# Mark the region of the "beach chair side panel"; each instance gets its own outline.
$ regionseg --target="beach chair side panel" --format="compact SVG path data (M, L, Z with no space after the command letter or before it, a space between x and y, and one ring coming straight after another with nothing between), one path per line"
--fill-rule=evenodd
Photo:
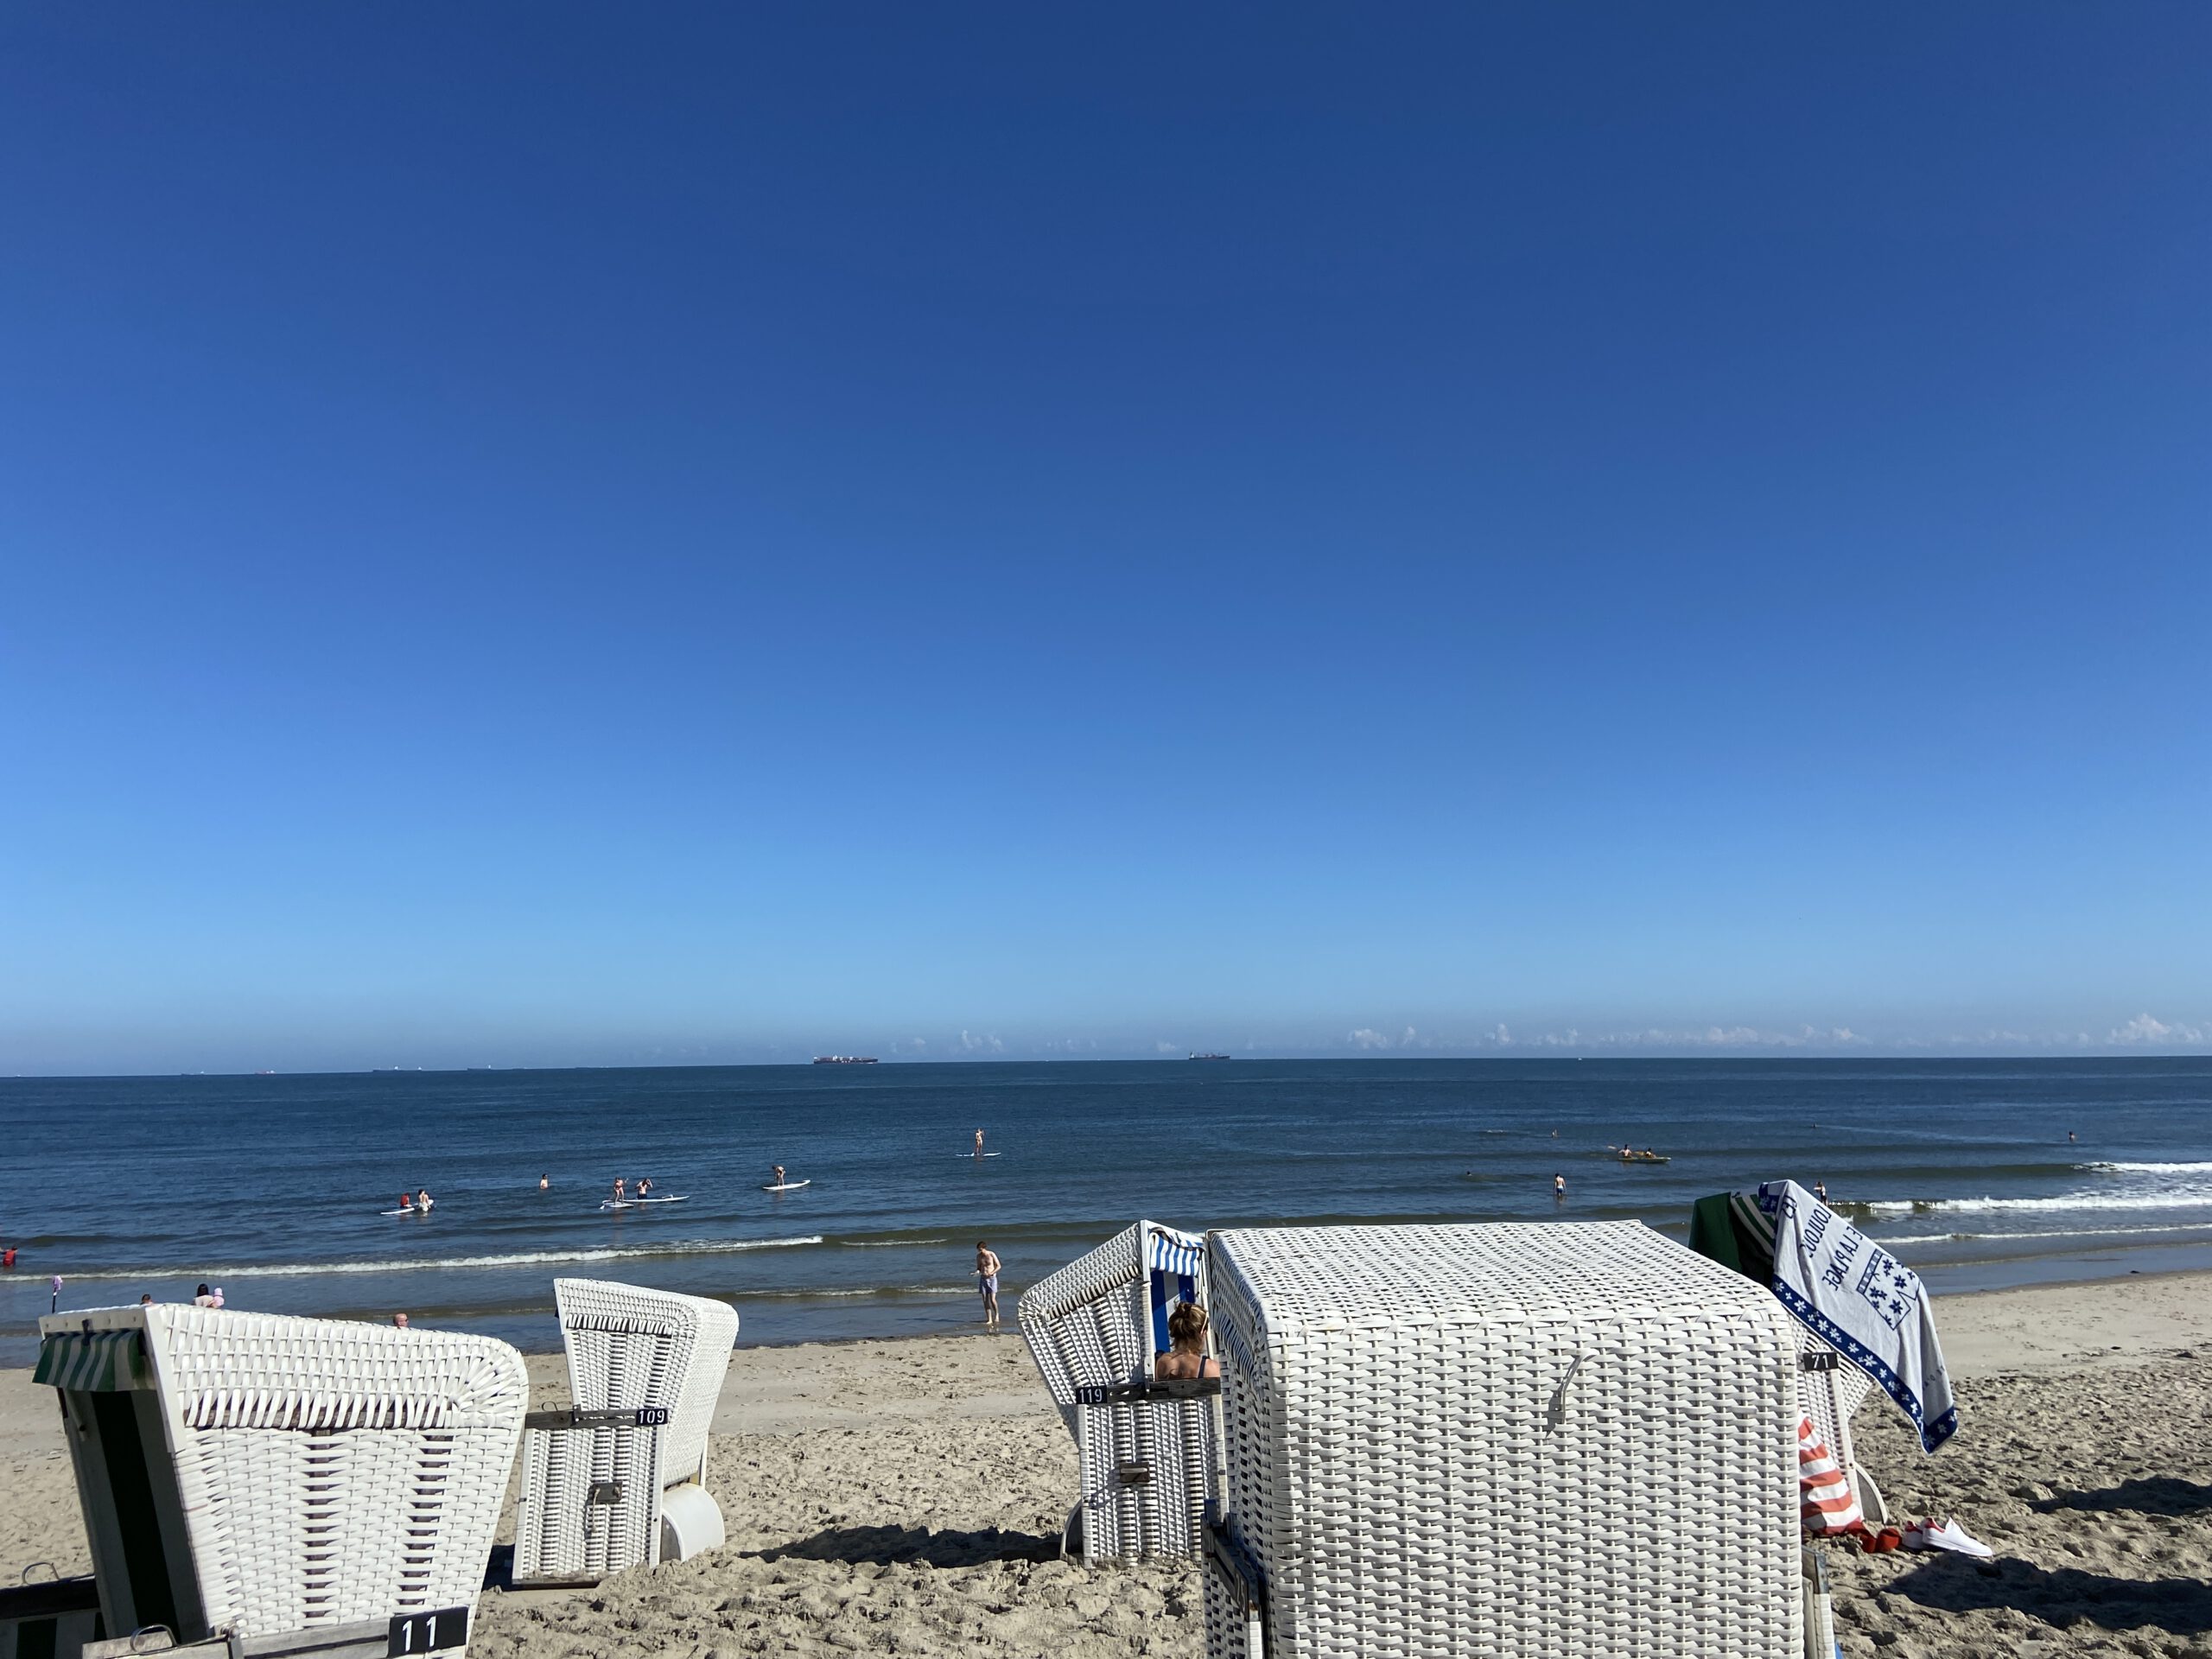
M518 1508L513 1575L516 1584L590 1584L631 1567L659 1564L662 1429L602 1425L595 1427L531 1427L524 1433L521 1497Z
M207 1627L265 1637L475 1604L496 1530L528 1389L519 1357L505 1345L404 1332L394 1347L378 1327L350 1327L372 1333L370 1342L317 1330L174 1331L162 1347L178 1388L169 1407L175 1471ZM432 1351L461 1340L481 1344L482 1353Z

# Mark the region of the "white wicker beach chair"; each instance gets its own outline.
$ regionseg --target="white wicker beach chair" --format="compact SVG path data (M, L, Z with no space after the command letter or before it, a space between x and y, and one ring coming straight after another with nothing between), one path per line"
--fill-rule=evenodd
M1211 1659L1298 1659L1318 1655L1798 1659L1803 1611L1797 1506L1796 1326L1762 1288L1635 1223L1230 1230L1209 1237L1214 1332L1224 1357L1227 1474L1222 1522L1208 1531L1205 1596Z
M1178 1300L1206 1305L1206 1273L1204 1240L1147 1221L1142 1221L1031 1287L1019 1302L1018 1321L1050 1393L1077 1443L1082 1491L1069 1522L1066 1542L1089 1563L1158 1556L1188 1557L1198 1553L1216 1460L1212 1384L1153 1379L1154 1354L1168 1348L1166 1319Z
M740 1324L735 1310L719 1301L607 1281L563 1278L554 1282L575 1410L532 1414L524 1439L522 1498L518 1513L515 1573L517 1583L590 1583L629 1567L686 1559L725 1541L721 1511L704 1486L709 1433Z
M464 1646L497 1527L529 1393L521 1356L492 1338L170 1305L84 1311L43 1318L36 1380L59 1389L106 1631L118 1637L158 1624L188 1643L227 1632L258 1652L457 1652Z

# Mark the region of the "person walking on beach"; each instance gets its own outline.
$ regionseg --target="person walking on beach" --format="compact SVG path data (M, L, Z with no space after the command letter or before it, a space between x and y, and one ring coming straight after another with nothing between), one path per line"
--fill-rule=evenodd
M987 1327L995 1326L1000 1322L997 1296L1001 1264L1000 1260L984 1241L979 1240L976 1246L976 1268Z

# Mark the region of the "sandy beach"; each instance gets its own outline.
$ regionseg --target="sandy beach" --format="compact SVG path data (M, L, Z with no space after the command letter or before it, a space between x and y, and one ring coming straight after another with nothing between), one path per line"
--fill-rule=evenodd
M1018 1338L1010 1334L738 1351L716 1421L709 1476L731 1528L728 1547L690 1563L620 1576L590 1592L486 1592L472 1651L486 1659L556 1659L612 1651L699 1659L715 1654L1198 1655L1205 1647L1195 1570L1160 1567L1090 1572L1057 1559L1057 1536L1075 1484L1072 1447ZM1942 1554L1860 1555L1833 1548L1841 1645L1849 1655L2212 1655L2212 1456L2202 1433L2212 1400L2212 1275L2178 1274L1944 1298L1938 1316L1967 1415L1959 1438L1932 1459L1920 1455L1897 1413L1871 1402L1855 1420L1860 1451L1900 1516L1952 1516L1998 1552L1992 1562ZM10 1580L34 1561L73 1573L89 1567L52 1394L20 1370L0 1373L0 1460L11 1500L0 1513L0 1568ZM558 1358L531 1359L542 1403L563 1397Z

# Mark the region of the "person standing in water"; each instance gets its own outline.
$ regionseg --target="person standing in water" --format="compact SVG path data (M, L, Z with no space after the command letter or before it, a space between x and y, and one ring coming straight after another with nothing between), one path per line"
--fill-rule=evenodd
M984 1241L979 1240L976 1246L976 1268L987 1329L1000 1323L997 1296L1001 1262Z
M1554 1173L1554 1201L1563 1201L1566 1196L1566 1185L1563 1173Z
M416 1207L419 1212L426 1214L431 1210L434 1201L426 1187L418 1191L415 1201Z
M538 1187L541 1192L550 1190L550 1175L542 1174Z

